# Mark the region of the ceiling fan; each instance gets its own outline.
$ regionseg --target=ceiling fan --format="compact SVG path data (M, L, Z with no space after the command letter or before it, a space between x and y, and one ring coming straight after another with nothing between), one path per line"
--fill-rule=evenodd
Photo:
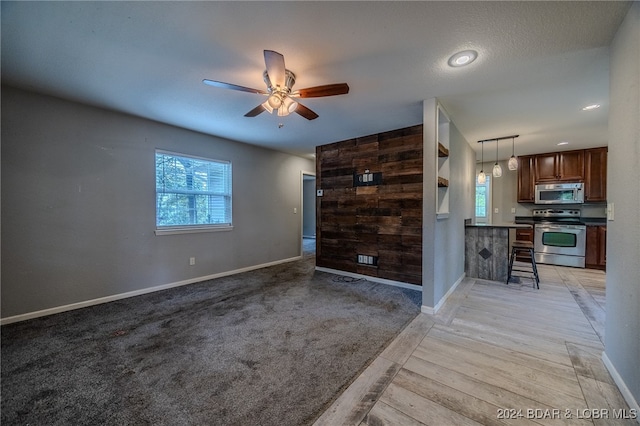
M255 89L228 83L205 79L203 83L215 87L223 88L258 94L267 95L267 100L244 115L248 117L254 117L265 111L272 113L276 111L279 116L285 116L295 112L309 120L316 119L319 115L298 102L293 98L308 98L340 95L349 93L349 86L345 83L341 83L318 86L293 91L292 87L295 83L296 75L285 67L283 54L270 50L264 50L264 56L266 68L263 77L267 90Z

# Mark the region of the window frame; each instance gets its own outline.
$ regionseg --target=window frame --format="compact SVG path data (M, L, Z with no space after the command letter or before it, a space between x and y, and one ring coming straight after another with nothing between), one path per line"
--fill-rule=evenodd
M475 181L475 187L474 210L474 214L476 223L483 223L492 224L492 198L491 194L492 190L492 177L489 173L486 177L486 180L485 184L479 184L477 181L477 175ZM485 210L486 216L477 216L477 207L478 187L485 187L485 193L483 198L485 199Z
M222 160L192 155L165 150L157 149L154 152L155 209L155 235L168 235L192 233L210 232L229 231L233 230L233 171L232 162L228 160ZM229 169L227 177L229 181L228 185L229 187L228 195L223 195L229 198L229 222L222 224L191 224L169 225L158 225L158 194L163 193L158 187L157 160L158 155L164 155L201 161L211 163L216 163L227 164ZM198 190L188 190L188 192L198 195ZM202 191L201 195L210 195L206 191ZM184 193L184 190L177 190L176 193ZM170 190L165 192L171 193Z

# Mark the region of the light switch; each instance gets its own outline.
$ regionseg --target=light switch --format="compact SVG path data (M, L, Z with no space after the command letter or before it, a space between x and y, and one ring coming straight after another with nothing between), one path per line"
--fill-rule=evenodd
M295 214L297 214L297 209L298 208L294 207L293 212Z
M511 208L511 213L514 214L516 213L516 208L514 207Z
M494 214L498 214L499 213L499 209L498 208L494 208Z

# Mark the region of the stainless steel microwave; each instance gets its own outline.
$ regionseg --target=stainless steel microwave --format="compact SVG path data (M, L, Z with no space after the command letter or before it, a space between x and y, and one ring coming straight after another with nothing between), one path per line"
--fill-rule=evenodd
M562 183L560 184L543 184L535 185L535 204L580 204L584 202L584 183Z

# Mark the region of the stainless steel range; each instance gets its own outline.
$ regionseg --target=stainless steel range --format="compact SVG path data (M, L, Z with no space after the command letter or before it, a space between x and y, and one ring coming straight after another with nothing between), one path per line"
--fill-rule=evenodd
M534 245L536 262L540 263L585 268L586 226L581 223L581 211L577 209L566 209L551 208L547 209L533 209L534 229Z

